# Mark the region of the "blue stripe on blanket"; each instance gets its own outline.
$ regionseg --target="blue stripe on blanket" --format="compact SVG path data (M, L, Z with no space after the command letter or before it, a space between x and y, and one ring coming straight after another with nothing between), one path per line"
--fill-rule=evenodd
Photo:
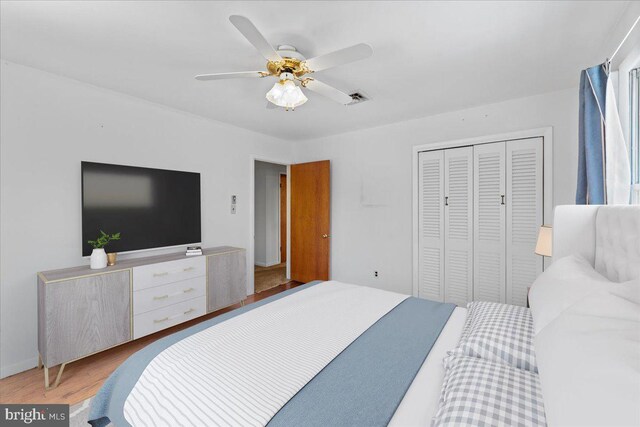
M288 402L269 422L268 427L293 426L384 426L388 424L451 314L455 306L416 298L408 298L374 324L332 361Z
M124 416L123 410L125 401L147 366L156 356L167 348L187 337L236 316L320 283L322 281L314 281L308 283L223 314L176 333L154 342L130 357L108 378L92 401L88 420L93 427L100 427L108 425L110 421L117 426L130 426Z
M343 351L291 399L270 421L269 426L296 425L312 426L343 425L364 426L387 425L453 310L454 306L415 298L409 298L384 316ZM154 342L129 358L110 376L92 401L89 422L94 426L106 426L110 421L117 426L129 426L123 414L124 403L146 367L160 352L179 341L216 324L319 283L315 281L289 290L252 304L221 315Z

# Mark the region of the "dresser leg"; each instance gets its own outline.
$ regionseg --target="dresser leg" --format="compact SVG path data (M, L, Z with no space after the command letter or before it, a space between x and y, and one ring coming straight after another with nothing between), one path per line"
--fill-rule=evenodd
M45 366L43 368L44 374L44 378L45 390L48 390L49 388L49 368Z
M45 367L44 366L45 388L46 390L50 390L56 388L59 384L64 370L66 366L66 363L62 363L64 364L61 364L55 379L53 386L50 386L49 372L49 368Z
M66 363L62 363L60 367L54 383L53 388L55 388L59 385L65 366L66 368Z
M240 304L241 302L241 306L242 308L245 304L244 299L242 300L241 300Z
M38 369L42 369L43 368L43 364L42 359L39 353L38 358L38 363L37 367Z

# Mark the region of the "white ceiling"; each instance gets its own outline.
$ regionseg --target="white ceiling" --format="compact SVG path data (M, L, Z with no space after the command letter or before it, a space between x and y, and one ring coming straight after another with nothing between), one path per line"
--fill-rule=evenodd
M603 61L614 43L609 36L624 16L630 2L599 1L591 2L343 2L278 2L133 1L107 2L1 1L1 58L45 70L210 118L285 139L307 139L577 86L581 69ZM372 99L366 103L346 107L309 92L309 102L294 112L266 108L265 94L275 81L271 78L200 82L193 78L195 74L264 69L265 60L227 20L232 13L248 16L272 44L293 44L308 58L362 42L370 43L375 53L370 59L317 73L313 76L349 93L358 89Z

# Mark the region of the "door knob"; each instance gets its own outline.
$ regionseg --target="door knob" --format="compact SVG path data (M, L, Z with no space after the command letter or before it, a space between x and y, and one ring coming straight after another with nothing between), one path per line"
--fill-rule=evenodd
M322 238L326 238L325 239L329 237L329 235L328 234L324 234L323 233Z

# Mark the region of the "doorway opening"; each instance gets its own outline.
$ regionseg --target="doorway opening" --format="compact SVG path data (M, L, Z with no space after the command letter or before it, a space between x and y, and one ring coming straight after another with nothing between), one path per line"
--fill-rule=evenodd
M259 293L290 282L287 276L287 242L288 238L287 213L288 188L287 181L287 166L273 163L255 160L254 169L254 223L254 292Z

